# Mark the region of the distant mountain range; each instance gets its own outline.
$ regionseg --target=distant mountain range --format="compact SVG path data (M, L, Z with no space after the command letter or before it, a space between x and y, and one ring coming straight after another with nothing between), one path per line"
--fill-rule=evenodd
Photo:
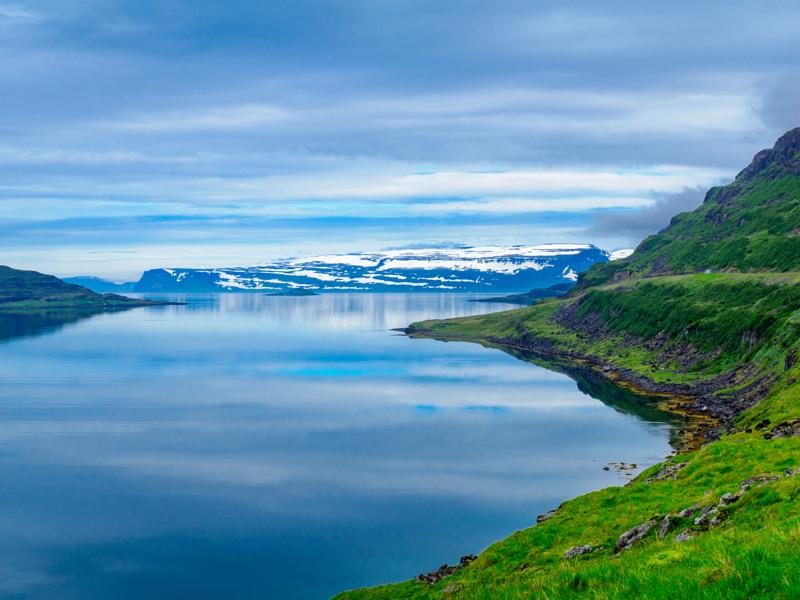
M393 250L364 253L328 255L280 260L249 267L192 269L180 268L165 268L146 271L138 282L118 284L93 277L74 277L65 280L101 292L188 293L233 292L261 292L274 293L289 290L302 290L332 292L522 292L577 280L579 274L595 264L609 262L613 254L589 244L544 244L532 246L498 246ZM613 257L626 255L617 251Z

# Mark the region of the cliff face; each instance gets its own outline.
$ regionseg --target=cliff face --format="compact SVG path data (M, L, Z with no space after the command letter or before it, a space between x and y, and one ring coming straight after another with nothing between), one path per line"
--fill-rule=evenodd
M710 188L702 205L692 212L677 214L663 231L644 239L629 258L604 265L598 265L581 275L578 284L579 289L626 278L711 271L740 272L775 271L780 272L800 270L800 128L795 128L782 136L772 148L757 153L749 165L728 185Z

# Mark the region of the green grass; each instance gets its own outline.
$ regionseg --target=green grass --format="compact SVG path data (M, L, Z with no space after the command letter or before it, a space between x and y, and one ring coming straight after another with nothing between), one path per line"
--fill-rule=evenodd
M577 353L669 383L709 381L731 369L749 364L759 373L773 373L778 379L766 399L737 417L739 432L670 460L689 463L674 480L645 483L663 464L650 468L625 487L604 489L565 502L556 517L488 547L472 565L432 586L415 581L343 593L336 600L427 600L431 599L488 600L570 599L623 600L797 598L800 584L800 476L786 477L749 491L728 509L729 517L721 526L696 533L693 539L677 544L674 536L684 528L695 528L691 518L681 521L662 542L653 534L617 557L610 551L619 534L649 519L675 513L696 503L710 504L748 478L760 474L781 474L800 465L800 438L765 440L761 431L745 431L766 417L773 423L800 415L799 365L787 365L786 356L800 344L800 273L687 275L635 280L594 288L576 297L548 300L529 308L445 321L428 321L411 326L418 335L522 347L545 341L553 352L567 358ZM694 346L701 353L714 351L712 357L681 366L664 360L665 350L648 344L657 337ZM571 560L562 559L566 549L587 543L605 549ZM590 334L580 327L587 316L599 317L603 334ZM565 311L574 316L571 323L558 319ZM736 393L731 387L720 393Z
M410 330L434 337L494 340L521 346L546 339L558 351L589 356L625 369L630 369L660 383L682 383L708 380L747 362L757 366L759 371L780 370L786 354L800 336L800 273L779 274L710 274L674 276L636 280L589 289L578 297L549 300L529 308L445 321L429 321L412 325ZM566 327L556 317L570 309L579 322L599 318L603 324L602 335L590 335L580 329ZM677 347L692 349L692 356L683 351L680 357L689 364L677 364L671 357ZM649 347L659 334L668 338L657 350Z
M800 554L795 550L800 539L800 476L787 477L747 491L740 500L729 507L728 518L722 525L706 531L694 526L692 518L679 520L664 540L658 540L654 531L631 549L614 556L612 550L615 541L622 532L650 519L676 513L697 503L704 505L714 503L726 492L734 493L746 478L762 474L779 474L800 464L800 439L766 440L755 434L737 434L678 458L689 463L674 479L647 484L645 480L660 470L661 466L652 467L627 486L600 490L563 503L557 516L533 528L520 531L486 549L472 565L432 586L415 581L343 593L336 600L423 600L444 598L497 600L577 598L671 600L675 598L708 599L795 598L800 579ZM603 550L571 560L563 560L563 553L574 545L604 546ZM687 542L675 543L675 535L687 527L697 536Z

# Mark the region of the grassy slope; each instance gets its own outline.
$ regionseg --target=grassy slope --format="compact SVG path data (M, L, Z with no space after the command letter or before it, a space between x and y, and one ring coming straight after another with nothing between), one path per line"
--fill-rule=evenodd
M474 563L432 586L416 581L345 593L338 600L463 599L703 599L800 598L800 475L782 475L800 463L800 437L766 439L763 433L782 421L800 417L800 179L800 127L785 134L772 149L760 152L729 186L711 189L699 209L676 216L665 230L644 240L630 258L593 267L578 278L578 293L569 298L548 300L529 308L482 316L415 324L410 332L443 339L462 339L547 353L569 360L587 360L611 376L617 375L653 389L687 390L728 423L734 433L671 460L690 463L671 480L646 483L663 465L654 466L625 487L602 490L563 503L557 516L489 547ZM784 476L749 491L723 511L729 518L709 529L684 518L662 541L651 533L631 549L613 557L610 548L621 533L648 520L674 514L694 504L712 505L748 478L762 473ZM605 549L570 560L562 558L565 550L585 543ZM686 527L693 531L693 538L677 543L674 535Z
M679 459L691 463L678 473L678 479L645 483L660 467L654 466L626 487L604 489L563 503L557 516L533 528L523 530L487 548L472 565L432 586L415 581L340 594L338 600L468 599L503 600L575 598L664 600L677 598L712 599L795 598L800 579L800 554L795 550L800 539L800 515L797 511L800 477L790 476L750 490L728 508L728 518L722 525L706 531L694 526L692 518L679 520L662 541L653 533L632 548L614 557L612 548L619 534L652 518L679 511L695 504L715 504L722 494L735 491L745 478L765 473L779 474L800 463L800 442L796 438L766 441L752 434L736 434ZM562 555L569 547L586 544L605 548L576 559L565 560ZM675 535L688 527L696 537L676 544Z
M600 361L636 371L657 382L680 384L711 379L742 363L750 363L781 372L787 352L800 335L800 273L748 274L705 274L648 278L592 288L580 296L546 301L529 308L444 321L432 321L414 324L409 331L436 337L491 340L523 345L529 340L548 340L556 350L596 357ZM554 317L569 308L577 320L598 316L604 323L602 335L593 336L558 322ZM664 333L676 344L697 350L690 364L678 364L669 343L654 348L651 340ZM689 356L684 352L680 357L686 362Z
M120 308L157 304L149 301L133 299L113 294L99 294L80 286L67 283L55 277L32 271L23 271L0 265L0 310L33 310L57 308L94 308L106 310Z
M533 307L489 315L415 324L414 330L441 338L519 342L545 338L553 343L553 350L596 356L606 364L631 368L655 380L676 383L712 379L735 365L737 355L780 378L767 399L738 417L740 432L672 460L691 463L675 479L648 484L644 481L662 467L654 466L625 487L605 489L564 503L558 516L536 527L519 532L485 550L474 564L432 586L415 581L341 594L338 600L455 598L459 599L584 598L792 598L800 581L800 555L792 548L800 539L800 476L788 477L750 491L730 507L730 517L721 526L697 534L694 539L677 544L673 536L684 528L694 528L691 517L677 524L663 542L652 533L638 545L615 558L610 549L619 534L651 518L677 512L696 503L710 504L751 476L767 473L779 474L800 464L800 438L765 440L761 431L742 431L765 417L775 422L798 414L799 389L789 383L800 376L800 366L786 370L786 355L797 342L800 307L800 273L673 276L604 286L579 297L548 301ZM697 346L700 352L718 349L713 358L699 359L687 367L663 361L664 348L650 349L646 341L674 327L676 336ZM552 320L555 314L576 303L572 315L603 313L612 325L601 338L584 335ZM603 545L605 549L570 561L561 558L567 548L582 544Z

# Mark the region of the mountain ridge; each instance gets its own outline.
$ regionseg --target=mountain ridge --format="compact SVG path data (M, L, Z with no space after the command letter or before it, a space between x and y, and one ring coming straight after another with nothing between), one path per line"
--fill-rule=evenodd
M703 202L696 210L675 215L663 230L644 239L630 256L612 263L591 268L579 277L577 288L581 290L594 285L631 278L687 273L718 272L750 272L767 271L784 272L800 270L800 128L795 128L780 137L772 148L759 151L747 166L728 185L711 187L706 194Z
M208 268L164 268L147 270L131 291L149 293L277 292L299 289L321 292L522 292L566 282L574 282L580 273L594 264L608 261L612 254L590 244L540 244L532 245L401 249L345 254L333 254L277 260L248 267ZM129 285L94 281L84 277L71 279L89 286L97 285L108 291L128 291Z

